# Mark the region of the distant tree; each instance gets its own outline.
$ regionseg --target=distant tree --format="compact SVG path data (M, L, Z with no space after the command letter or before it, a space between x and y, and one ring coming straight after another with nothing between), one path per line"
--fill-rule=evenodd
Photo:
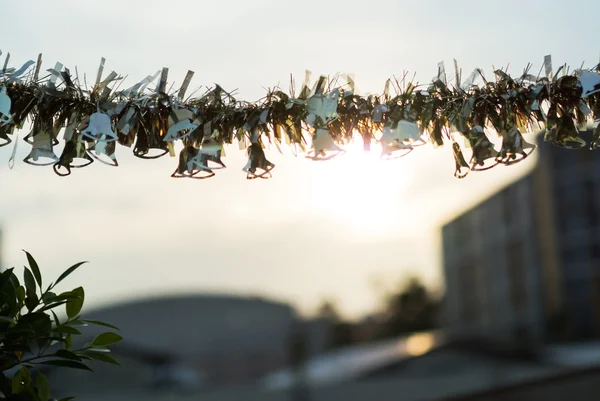
M353 327L351 323L342 321L334 324L332 330L332 334L330 344L330 349L335 349L345 347L354 344Z
M318 315L329 323L329 327L328 338L326 344L326 350L331 350L346 346L353 344L353 325L350 323L343 320L334 302L329 300L325 300L319 309Z
M0 277L0 399L10 401L51 401L51 386L42 371L43 366L89 370L88 362L92 359L119 365L109 354L108 346L122 340L120 335L111 331L100 334L89 343L81 347L74 347L72 338L81 334L78 328L90 324L105 326L117 330L117 328L107 323L82 319L80 314L84 301L84 291L82 287L58 294L53 292L56 285L81 266L84 262L75 264L68 269L54 282L47 285L44 291L42 285L42 276L36 260L26 251L29 266L24 269L23 284L19 280L12 268L2 271ZM66 316L60 319L55 311L60 306L66 307ZM62 400L72 400L71 396Z
M329 300L325 300L318 309L318 317L324 318L333 322L337 322L341 320L340 314L338 311L337 307L333 301Z
M438 322L439 300L435 299L432 295L420 280L416 278L412 278L398 292L386 295L385 304L384 317L382 325L378 336L383 338L396 336L413 332L430 330L438 327Z

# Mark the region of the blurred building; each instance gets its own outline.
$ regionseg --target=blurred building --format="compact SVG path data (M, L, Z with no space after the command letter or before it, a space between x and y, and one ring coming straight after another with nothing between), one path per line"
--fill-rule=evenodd
M300 329L306 336L307 356L315 356L321 354L327 350L331 339L332 331L332 323L327 318L321 317L314 317L316 318L307 319L300 321Z
M87 396L114 393L146 394L162 389L168 391L192 391L229 385L249 383L271 371L288 365L290 331L296 318L296 313L289 305L255 298L209 295L194 295L157 298L119 304L112 307L84 314L85 318L108 322L119 327L124 340L113 347L113 356L121 362L122 368L100 363L93 363L94 373L64 369L53 369L47 373L56 389L67 395ZM90 325L84 333L86 342L99 333L110 329Z
M446 293L444 323L449 335L457 339L481 337L493 339L542 342L594 338L600 333L600 152L583 149L575 151L558 148L539 139L538 144L538 163L530 173L442 227Z

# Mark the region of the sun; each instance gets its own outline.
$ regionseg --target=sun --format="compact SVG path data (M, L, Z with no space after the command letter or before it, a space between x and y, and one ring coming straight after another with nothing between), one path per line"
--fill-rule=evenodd
M319 163L320 174L315 181L317 187L313 193L317 197L314 201L316 209L363 235L384 234L393 228L403 213L403 196L412 182L413 175L406 157L392 160L381 160L381 147L373 144L370 152L364 152L361 137L344 147L346 153L326 162Z

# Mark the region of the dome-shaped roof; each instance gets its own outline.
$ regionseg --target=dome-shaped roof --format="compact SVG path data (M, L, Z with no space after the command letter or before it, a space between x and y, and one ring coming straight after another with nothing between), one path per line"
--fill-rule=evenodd
M157 353L164 353L177 357L187 357L228 352L259 352L275 348L284 347L295 313L289 305L257 298L250 298L221 295L181 295L137 300L100 309L84 314L84 318L103 321L119 327L124 338L122 347L129 346L134 348L151 350ZM85 329L86 336L92 336L107 329L103 327L91 326Z

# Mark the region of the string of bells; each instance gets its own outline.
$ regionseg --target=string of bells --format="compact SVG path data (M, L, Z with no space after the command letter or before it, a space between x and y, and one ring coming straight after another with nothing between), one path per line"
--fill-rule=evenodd
M223 145L237 140L247 152L248 161L243 169L248 179L270 178L275 165L266 158L265 143L297 146L313 160L328 160L345 153L344 146L359 133L367 152L374 141L381 145L381 159L386 160L405 156L416 148L429 144L437 146L451 145L455 163L455 177L463 178L471 171L483 171L499 165L512 165L523 160L534 151L535 146L525 141L522 135L528 131L543 134L545 140L563 148L578 149L589 145L580 135L581 131L594 131L589 148L596 149L600 144L600 69L576 70L569 74L564 65L554 74L549 55L545 59L546 75L534 77L527 70L516 79L501 70L494 71L495 81L488 81L478 68L463 83L457 70L455 84L448 83L442 62L435 78L426 86L404 81L388 80L381 95L360 96L355 93L354 81L346 76L331 79L321 76L311 89L308 71L299 96L289 95L278 89L270 90L264 98L256 102L241 101L218 85L197 97L185 97L194 73L189 70L179 90L167 90L168 69L163 69L125 90L117 89L124 79L113 71L103 79L103 58L92 90L83 89L68 69L58 63L40 78L42 58L27 62L20 69L8 68L9 54L0 79L0 146L9 145L16 130L23 128L26 121L31 122L31 131L22 139L32 147L23 162L38 166L52 166L57 175L68 176L73 168L83 168L97 161L109 166L119 166L116 156L117 145L132 148L134 156L145 159L155 159L168 155L176 158L175 143L181 143L177 167L170 176L177 178L207 179L216 175L215 170L225 168ZM459 141L461 137L472 151L469 162L465 159ZM498 151L489 137L493 132L503 140ZM61 131L64 148L59 156L54 151ZM482 79L482 86L474 83Z

